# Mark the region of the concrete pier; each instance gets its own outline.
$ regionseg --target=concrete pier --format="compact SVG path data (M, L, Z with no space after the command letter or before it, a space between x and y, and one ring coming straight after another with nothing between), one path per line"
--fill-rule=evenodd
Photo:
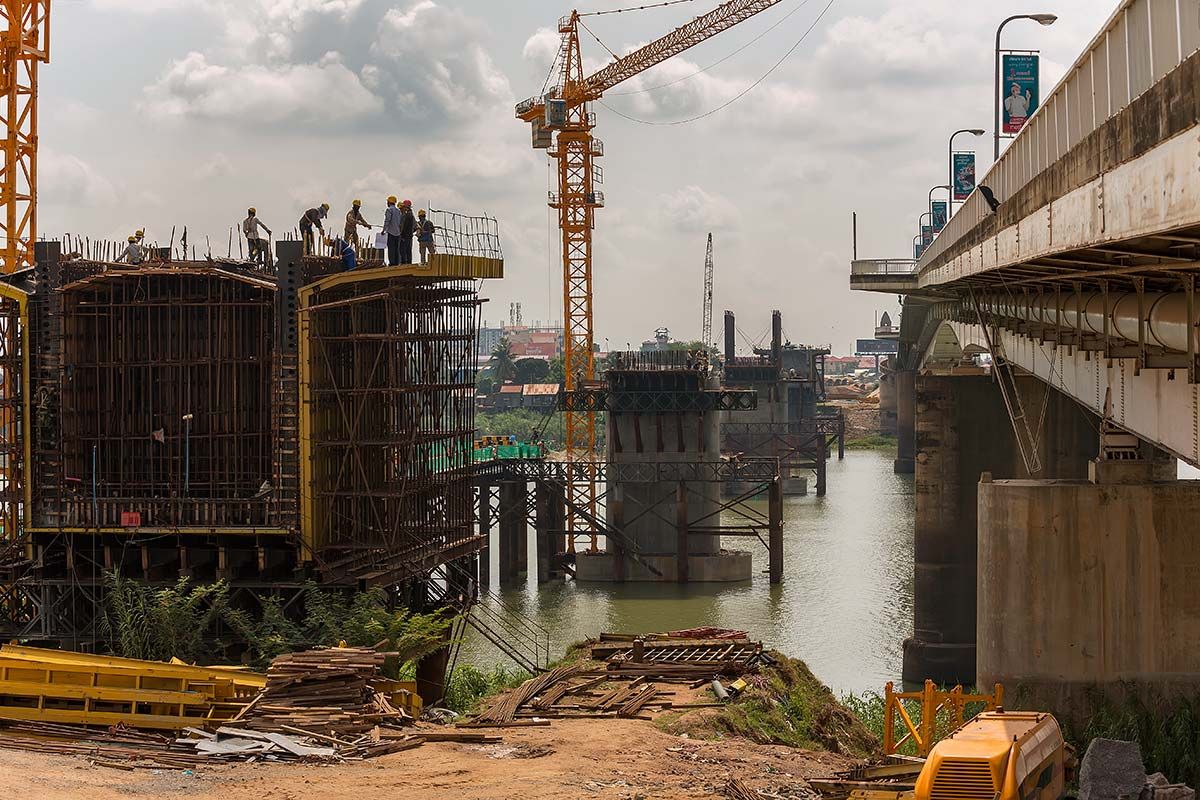
M1200 574L1200 481L1157 481L1123 484L1097 484L1084 481L997 480L979 485L979 527L978 686L999 681L1041 701L1068 717L1086 715L1087 705L1102 697L1119 702L1133 692L1165 696L1200 689L1200 601L1195 577Z
M976 602L977 484L984 471L1004 478L1028 477L999 391L990 375L970 367L953 369L950 374L918 374L915 395L915 441L914 636L904 642L904 681L972 684L976 670ZM1081 479L1086 477L1088 462L1099 446L1093 419L1069 399L1028 376L1018 381L1027 408L1046 411L1040 449L1045 475Z

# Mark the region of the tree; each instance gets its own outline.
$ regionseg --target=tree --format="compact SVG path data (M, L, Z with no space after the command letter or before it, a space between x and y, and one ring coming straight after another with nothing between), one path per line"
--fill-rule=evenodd
M507 337L500 339L490 356L488 366L491 377L497 385L513 380L517 374L516 363L513 356L512 347Z
M536 383L546 383L550 372L550 366L546 361L535 358L525 358L515 361L516 381L523 384Z
M549 371L547 377L547 382L562 384L565 383L565 357L560 354L549 361Z

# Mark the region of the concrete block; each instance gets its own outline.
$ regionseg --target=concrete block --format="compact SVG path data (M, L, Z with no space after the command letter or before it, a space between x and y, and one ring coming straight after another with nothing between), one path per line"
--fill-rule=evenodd
M1185 784L1171 784L1167 778L1161 773L1154 773L1147 778L1147 782L1140 795L1140 800L1195 800L1195 790Z
M1147 780L1139 745L1135 742L1097 738L1091 742L1081 764L1079 800L1119 800L1139 797Z

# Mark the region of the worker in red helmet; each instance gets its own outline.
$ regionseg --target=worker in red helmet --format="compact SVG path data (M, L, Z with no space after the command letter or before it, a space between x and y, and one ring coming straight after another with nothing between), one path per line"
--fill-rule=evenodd
M400 249L400 265L409 265L413 264L413 239L416 228L416 220L413 214L411 200L404 200L400 210L401 214Z

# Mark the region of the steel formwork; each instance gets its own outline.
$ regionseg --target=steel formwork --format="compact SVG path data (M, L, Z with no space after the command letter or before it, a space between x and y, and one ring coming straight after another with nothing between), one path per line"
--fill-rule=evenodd
M449 559L476 553L483 545L474 532L470 475L474 420L474 371L477 352L478 300L474 281L389 277L374 269L346 281L301 291L301 399L306 409L301 420L302 483L309 487L301 512L306 544L319 556L326 574L377 583L394 582Z

